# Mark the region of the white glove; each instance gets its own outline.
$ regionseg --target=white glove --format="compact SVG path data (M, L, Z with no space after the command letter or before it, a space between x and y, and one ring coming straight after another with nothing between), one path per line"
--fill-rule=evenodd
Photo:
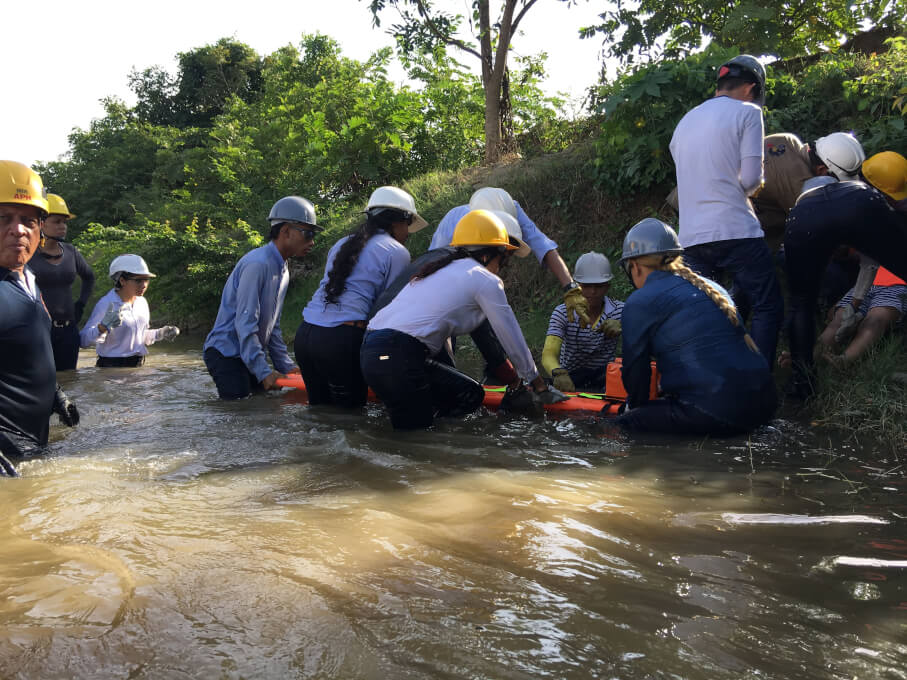
M540 392L534 391L531 392L534 401L543 405L561 402L566 400L569 398L562 392L553 386L549 386L546 390Z
M106 327L109 331L114 329L121 325L122 321L122 305L118 306L115 302L111 302L108 307L103 317L100 322L100 324Z
M164 340L172 341L178 336L180 332L178 327L174 326L163 326L159 331L159 339Z
M835 342L839 344L844 344L850 341L856 331L859 324L864 318L864 314L854 309L851 304L847 304L842 309L842 320L840 325L835 334Z

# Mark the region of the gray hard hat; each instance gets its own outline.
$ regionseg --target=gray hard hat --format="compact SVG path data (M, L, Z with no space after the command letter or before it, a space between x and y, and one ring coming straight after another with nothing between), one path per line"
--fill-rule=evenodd
M766 71L763 65L754 57L750 55L744 54L733 58L720 67L718 73L718 80L728 76L733 77L741 77L748 80L754 80L757 85L757 90L754 102L761 106L764 105L765 97L766 75Z
M296 196L287 196L278 200L272 207L268 217L269 223L273 226L285 222L293 222L306 225L320 229L316 223L315 209L312 203L304 198Z
M627 260L646 255L653 255L662 254L668 256L680 256L683 251L675 231L667 224L655 218L645 218L630 229L624 239L621 260L622 265Z

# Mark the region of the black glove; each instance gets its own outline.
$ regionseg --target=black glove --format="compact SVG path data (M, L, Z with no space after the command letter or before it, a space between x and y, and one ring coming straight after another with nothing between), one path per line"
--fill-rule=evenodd
M531 392L524 383L520 382L517 387L508 386L501 403L501 410L510 413L517 413L531 415L540 415L544 412L542 406L535 401Z
M84 313L85 307L85 303L77 300L74 304L74 322L77 326L80 323Z
M70 401L59 385L57 385L53 405L53 412L57 414L63 424L69 427L74 427L79 423L80 417L78 410L73 402Z

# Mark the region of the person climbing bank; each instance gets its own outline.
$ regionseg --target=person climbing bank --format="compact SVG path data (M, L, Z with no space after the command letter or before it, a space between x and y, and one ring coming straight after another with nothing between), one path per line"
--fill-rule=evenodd
M618 418L618 423L630 430L686 434L728 435L748 431L769 421L776 408L776 393L767 362L745 330L730 297L720 286L700 276L684 265L681 257L683 250L673 228L658 220L648 217L630 229L624 240L621 264L636 289L627 299L622 310L623 382L628 395L625 410ZM650 357L656 361L663 398L650 400Z
M48 194L49 214L44 223L45 242L29 262L29 267L34 273L52 321L51 334L56 371L72 370L76 368L80 342L78 325L82 318L85 307L94 289L95 277L93 270L78 250L66 241L67 221L75 216L71 214L63 198L55 194ZM77 302L72 300L72 285L77 277L81 280L80 292Z
M468 213L457 223L450 245L452 249L445 257L427 264L399 294L370 321L360 354L363 376L388 409L394 429L419 429L431 426L435 416L461 416L478 409L484 397L484 390L476 381L451 367L429 359L440 351L447 338L470 332L487 318L520 376L531 383L531 397L539 403L554 403L567 398L555 388L548 387L539 374L505 294L503 284L498 275L509 255L518 248L511 243L504 224L491 211L477 210ZM522 382L518 377L508 389L511 395L521 392Z
M78 410L57 384L50 333L51 322L33 273L25 266L37 249L43 237L41 231L48 209L41 178L27 166L13 161L0 161L0 348L0 476L17 476L13 461L25 455L30 447L47 445L50 415L57 412L62 423L70 427L77 425L80 418Z
M572 278L567 266L557 250L558 245L544 234L528 216L519 204L504 189L493 187L483 187L474 192L468 205L461 205L450 210L440 222L430 243L430 249L442 248L450 243L456 226L461 218L470 211L480 209L506 212L513 215L518 221L524 242L528 245L540 264L544 265L553 275L562 289L568 316L571 320L576 319L585 328L591 323L586 299L581 293L580 284Z
M237 262L225 285L215 323L204 344L203 359L222 400L242 399L254 392L279 388L275 381L296 369L282 338L279 323L283 304L289 282L287 260L291 257L303 257L311 251L316 233L322 229L317 226L314 206L307 199L296 196L287 196L278 200L272 207L268 217L270 228L268 243L247 253ZM274 370L268 365L268 355L273 363Z
M554 386L561 391L585 390L603 392L605 387L607 366L614 358L621 329L621 313L624 303L612 299L607 295L613 275L610 263L605 255L597 252L589 252L580 256L577 261L573 277L582 287L582 293L589 303L590 317L594 320L590 328L583 328L575 321L568 321L565 304L558 305L552 312L542 355L542 364L552 377Z
M359 352L368 319L378 297L410 263L410 255L404 244L410 235L427 226L426 221L418 214L413 197L402 189L388 186L376 189L371 195L367 204L364 222L352 233L336 242L328 254L324 276L312 298L303 311L303 320L296 333L294 348L311 405L332 404L347 408L358 408L366 404L367 386L360 369Z
M96 366L101 367L137 367L143 365L148 351L146 347L161 340L173 340L180 334L177 326L166 326L155 329L150 328L150 310L145 295L151 278L155 277L142 257L132 254L125 254L114 257L109 267L109 275L115 286L97 302L80 335L82 348L95 345L98 356Z

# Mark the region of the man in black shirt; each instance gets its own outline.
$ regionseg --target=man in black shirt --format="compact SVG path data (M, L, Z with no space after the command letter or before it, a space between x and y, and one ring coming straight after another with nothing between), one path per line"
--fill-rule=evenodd
M33 275L25 266L37 248L42 237L41 230L48 206L40 177L25 165L11 161L0 161L0 475L16 475L15 469L6 456L20 457L22 452L16 440L22 438L41 446L47 443L50 415L55 412L67 426L74 426L79 420L78 411L57 385L50 338L50 319Z

